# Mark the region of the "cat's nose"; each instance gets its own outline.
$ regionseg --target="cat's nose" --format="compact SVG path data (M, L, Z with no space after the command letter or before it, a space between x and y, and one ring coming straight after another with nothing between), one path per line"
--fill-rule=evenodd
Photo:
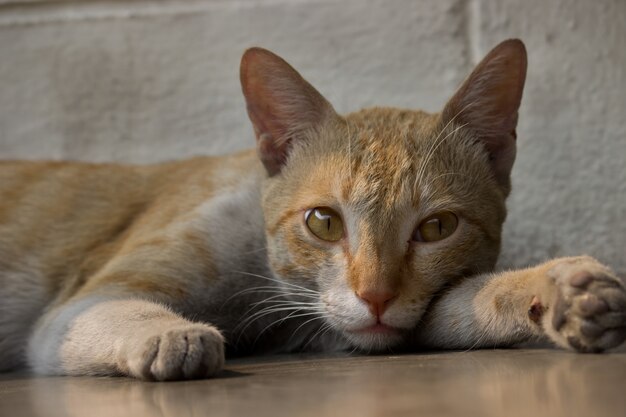
M364 291L359 291L355 294L367 304L370 311L374 316L379 317L383 315L385 311L391 303L397 296L394 292L386 290L362 290Z

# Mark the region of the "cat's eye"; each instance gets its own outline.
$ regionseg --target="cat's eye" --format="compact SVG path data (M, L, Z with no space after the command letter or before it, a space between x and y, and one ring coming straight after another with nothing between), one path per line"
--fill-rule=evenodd
M442 240L453 234L458 225L458 219L456 215L451 212L441 212L430 216L421 222L413 236L413 240L420 242L433 242Z
M326 241L335 242L341 239L344 233L343 228L343 223L340 215L333 210L327 207L319 207L308 210L305 214L306 225L313 234L320 239Z

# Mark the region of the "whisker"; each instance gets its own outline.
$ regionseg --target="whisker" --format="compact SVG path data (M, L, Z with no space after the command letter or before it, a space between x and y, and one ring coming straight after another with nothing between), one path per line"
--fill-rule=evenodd
M255 344L265 331L275 325L280 324L287 320L291 318L291 319L308 316L314 315L318 315L318 312L313 312L298 314L294 312L286 316L271 323L261 330L257 336L253 344ZM311 321L323 318L318 316L305 322L305 324Z
M248 310L246 310L242 316L245 317L256 308L260 305L266 303L273 303L269 306L267 306L256 312L251 316L247 317L244 321L249 319L254 316L265 312L278 307L298 307L302 309L313 309L318 307L318 303L299 302L295 302L290 300L272 300L266 299L253 304Z
M296 302L289 300L273 300L267 299L251 304L255 306L263 304L271 303L271 306L277 307L282 306L310 306L315 307L320 306L318 302Z
M320 310L320 303L311 303L295 302L287 300L285 301L269 301L271 304L262 308L261 309L245 319L244 322L264 313L271 311L277 312L289 309L298 308L304 310ZM253 306L242 316L245 316L257 306Z
M284 285L306 292L315 294L319 294L319 292L299 285L292 283L261 275L247 272L243 271L233 271L233 272L255 277L278 283Z
M294 312L306 310L300 307L283 307L276 310L268 310L268 309L258 312L251 316L247 318L234 328L234 332L239 332L241 337L247 328L253 324L256 321L268 315L272 314L286 311L290 311ZM279 320L285 318L281 316ZM241 330L238 329L242 326Z
M298 292L294 292L287 289L271 286L262 286L258 287L247 288L237 292L229 297L221 304L220 311L234 298L242 295L255 292L258 293L262 293L277 294L268 298L264 299L267 300L275 298L292 296L295 297L306 298L316 300L320 298L316 295L308 294L303 294Z
M269 308L273 306L294 306L317 307L321 304L317 301L313 302L307 301L299 301L287 299L286 298L282 299L275 299L283 295L276 295L260 301L253 303L252 306L254 307L259 305L271 303L271 305L265 308Z
M304 326L312 321L325 318L325 316L321 315L317 316L319 317L313 317L315 318L306 321L301 324L294 331L291 336L289 340L291 340L296 333Z
M309 307L293 306L278 306L280 307L272 306L268 306L256 312L245 319L239 326L246 323L250 321L254 321L259 318L263 317L269 314L281 312L285 311L300 310L315 310Z
M333 326L329 323L325 323L325 324L320 327L320 328L309 340L302 348L302 350L306 350L306 349L310 343L311 344L315 339L318 335L320 340L326 333L331 330Z
M421 180L421 176L424 170L424 166L425 162L428 158L427 157L430 153L433 148L436 144L447 128L454 120L458 114L449 121L447 123L441 130L435 139L434 139L425 155L425 157L422 161L417 171L416 172L416 181L415 186L417 186L417 182Z
M469 103L458 111L446 124L441 130L431 145L431 146L427 152L425 157L417 171L417 173L414 185L414 189L417 190L419 184L421 186L422 177L425 171L427 165L430 160L429 155L433 152L435 147L436 147L440 137L441 137L448 127L450 125L466 110L470 107L476 104L477 100ZM441 141L446 139L448 136Z
M259 248L249 251L241 253L239 254L242 255L246 255L255 253L267 250L267 246L266 246Z
M434 155L439 146L446 141L449 137L451 137L458 131L468 125L465 123L455 128L441 139L437 141L436 139L433 144L423 160L417 175L416 180L421 182L428 166ZM441 132L438 137L438 139L441 135Z
M260 286L254 287L246 288L230 296L225 302L232 300L231 299L243 294L254 292L265 293L265 292L274 293L279 293L289 295L300 295L299 293L287 292L287 290L276 286ZM314 296L308 295L310 298Z

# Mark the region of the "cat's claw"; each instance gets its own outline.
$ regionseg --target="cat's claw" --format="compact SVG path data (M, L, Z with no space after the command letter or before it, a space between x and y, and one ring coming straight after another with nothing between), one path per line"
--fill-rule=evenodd
M581 352L599 352L619 346L626 340L626 290L623 284L609 269L590 257L579 257L565 260L549 270L548 277L554 286L550 304L542 321L545 332L558 345Z
M196 323L183 325L168 329L158 334L150 336L132 351L127 361L128 374L143 379L160 381L203 378L213 376L222 369L224 362L224 339L217 329L209 325Z

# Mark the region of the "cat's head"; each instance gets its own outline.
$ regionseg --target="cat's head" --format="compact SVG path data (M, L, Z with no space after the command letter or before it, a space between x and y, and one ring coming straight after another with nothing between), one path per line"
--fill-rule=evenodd
M502 224L506 217L505 200L510 190L510 173L515 155L515 130L526 70L526 51L520 40L508 40L495 47L479 64L439 114L388 108L366 109L343 117L285 61L268 51L256 47L245 52L241 67L241 82L257 140L258 153L269 175L262 190L269 262L274 273L291 290L297 285L315 291L301 294L333 326L357 346L366 349L378 349L395 345L409 329L414 328L434 295L457 278L493 269L499 252Z

